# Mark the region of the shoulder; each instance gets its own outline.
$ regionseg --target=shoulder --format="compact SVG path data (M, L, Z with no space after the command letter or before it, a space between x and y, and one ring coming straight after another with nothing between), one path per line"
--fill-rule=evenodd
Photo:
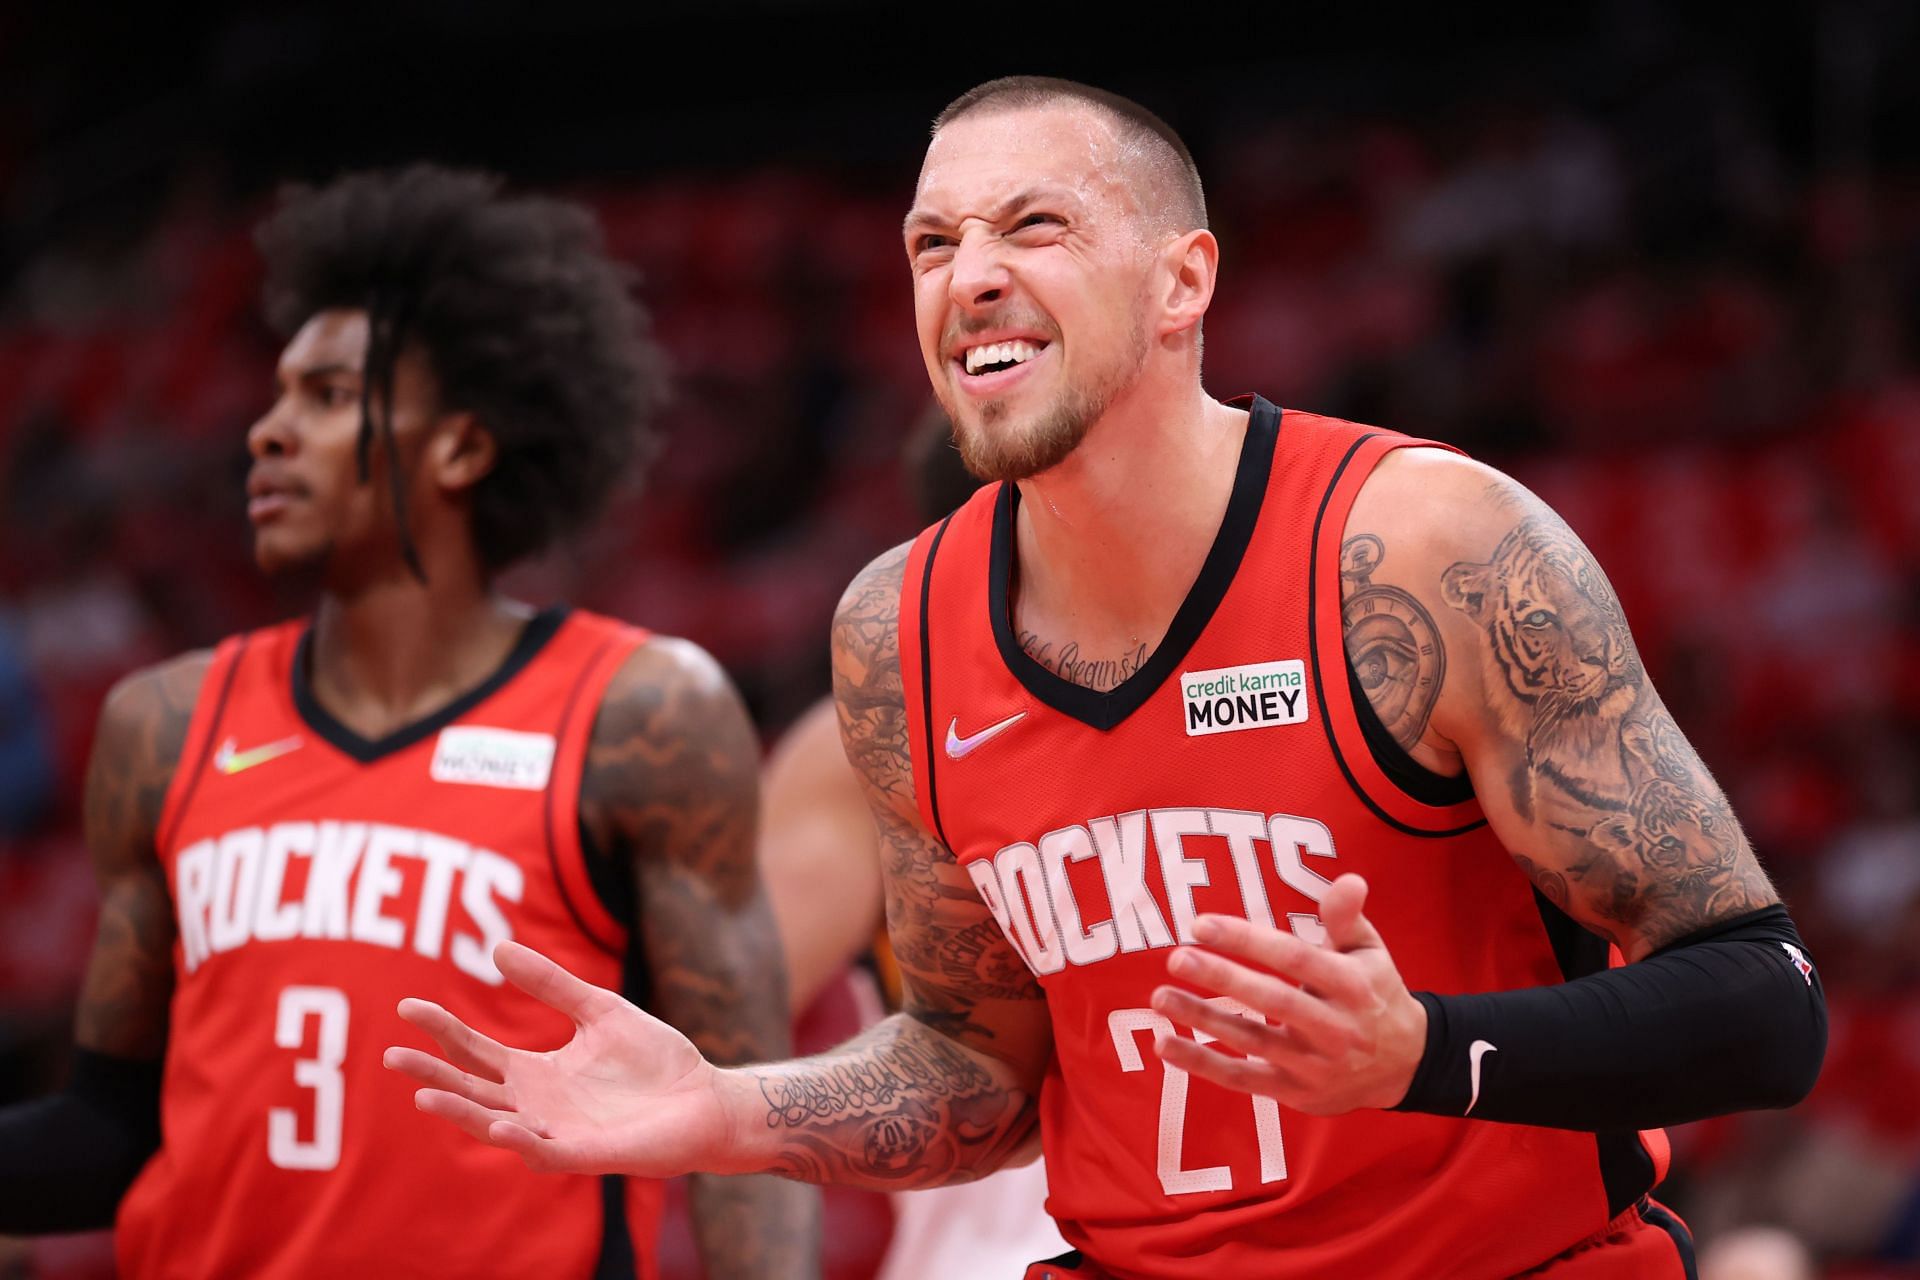
M1346 534L1370 533L1382 537L1392 535L1397 543L1426 559L1454 561L1484 552L1527 515L1552 515L1549 509L1516 480L1489 465L1442 448L1405 447L1386 453L1363 482L1348 516Z
M103 700L86 782L85 824L97 866L105 870L143 865L153 848L166 798L184 751L195 707L214 656L211 650L197 650L123 677Z
M667 762L693 753L743 758L749 767L757 767L758 747L744 703L723 667L699 645L684 639L654 634L634 650L614 673L601 697L589 745L586 783L589 791L611 765L624 785L637 780L636 765L659 771Z
M844 648L855 656L888 642L889 636L897 646L897 621L906 566L915 543L910 539L879 555L854 576L843 593L835 611L833 642L836 655Z
M675 714L710 712L738 706L739 700L731 680L715 658L695 642L675 637L654 635L636 647L613 675L602 698L601 707L644 705Z
M905 817L915 814L909 734L901 671L898 629L901 590L912 541L883 553L856 575L841 598L831 631L834 695L846 757L871 794Z
M147 754L171 765L179 758L196 703L216 653L211 648L191 651L128 674L115 683L102 702L95 752L145 745Z

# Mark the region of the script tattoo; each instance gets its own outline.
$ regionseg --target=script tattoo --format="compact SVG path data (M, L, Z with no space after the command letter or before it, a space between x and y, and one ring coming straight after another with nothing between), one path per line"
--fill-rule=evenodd
M770 1107L768 1125L798 1127L815 1120L892 1112L906 1095L923 1098L964 1096L992 1088L991 1078L967 1057L937 1037L916 1037L892 1035L882 1053L824 1066L820 1070L788 1077L760 1077L760 1087Z
M1102 692L1109 691L1124 682L1144 666L1149 655L1148 647L1142 642L1133 651L1112 659L1088 659L1083 657L1077 642L1069 642L1057 648L1031 631L1020 631L1017 641L1023 651L1041 665L1072 684Z
M582 778L581 815L599 848L629 862L637 889L639 936L650 978L652 1011L687 1035L709 1060L724 1065L784 1057L790 1050L782 955L755 863L758 746L743 706L711 658L685 642L659 639L636 651L609 685L598 710ZM777 1179L700 1176L689 1183L694 1223L707 1273L716 1277L807 1274L817 1254L818 1205L811 1193Z
M1004 1087L946 1037L909 1017L896 1015L829 1058L760 1073L757 1080L768 1106L766 1125L792 1131L776 1171L805 1181L854 1180L871 1187L911 1188L971 1180L993 1170L1026 1138L1034 1122L1034 1099Z
M76 1014L76 1042L84 1048L125 1057L153 1059L164 1053L169 1005L174 979L172 952L177 930L165 875L157 855L158 826L167 791L180 763L194 705L212 657L202 650L126 678L107 698L87 774L84 819L86 838L102 894L99 924Z
M1721 791L1648 682L1619 603L1598 564L1558 518L1535 514L1520 520L1485 562L1458 562L1445 571L1440 587L1445 602L1480 625L1486 694L1501 731L1521 749L1509 782L1514 808L1522 817L1575 838L1560 871L1517 859L1545 895L1579 914L1617 943L1634 938L1646 951L1712 923L1777 901Z
M1386 557L1384 541L1376 535L1363 533L1345 539L1340 557L1344 646L1354 674L1383 725L1400 748L1410 751L1420 742L1443 687L1446 667L1445 647L1431 613L1410 593L1398 587L1373 583L1372 575Z

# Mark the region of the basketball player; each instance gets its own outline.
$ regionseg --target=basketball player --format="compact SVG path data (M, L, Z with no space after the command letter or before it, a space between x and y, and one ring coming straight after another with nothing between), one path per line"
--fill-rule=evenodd
M670 1028L515 943L496 953L510 980L577 1019L583 1031L555 1057L504 1048L425 1002L403 1007L453 1061L395 1049L389 1060L422 1081L421 1106L542 1169L773 1169L796 1178L911 1187L982 1176L1041 1125L1054 1215L1080 1253L1031 1268L1033 1276L1682 1276L1692 1269L1686 1229L1648 1197L1667 1160L1656 1126L1802 1098L1824 1053L1825 1010L1813 967L1720 791L1653 691L1602 571L1555 514L1506 477L1424 441L1202 390L1200 330L1219 262L1195 168L1175 134L1135 104L1071 83L1016 78L972 90L939 117L905 227L923 357L974 473L999 483L858 576L842 601L832 639L842 734L883 832L889 928L906 983L904 1012L820 1059L722 1071Z
M67 1094L0 1113L0 1230L19 1233L115 1226L124 1276L602 1276L652 1274L657 1182L535 1177L510 1155L454 1144L419 1121L405 1085L378 1066L400 994L427 989L532 1043L562 1044L571 1026L508 995L490 955L501 940L522 938L613 987L631 961L638 995L718 1061L760 1060L788 1045L779 956L752 860L757 745L736 694L700 649L580 611L531 610L497 593L496 574L588 520L636 449L654 391L640 313L585 211L552 200L502 196L492 178L422 166L293 191L261 232L269 316L286 334L275 403L248 433L255 558L267 573L309 575L321 588L313 617L237 637L124 679L106 701L89 770L85 824L105 901L78 1013L75 1081ZM711 1275L808 1275L816 1255L813 1194L775 1179L701 1179L692 1194Z

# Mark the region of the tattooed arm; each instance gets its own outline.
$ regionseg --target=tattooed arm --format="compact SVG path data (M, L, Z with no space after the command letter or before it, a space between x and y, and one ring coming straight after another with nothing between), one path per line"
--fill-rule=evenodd
M86 839L102 895L100 922L76 1013L74 1081L66 1093L0 1111L0 1231L19 1233L80 1230L110 1225L118 1200L159 1141L158 1090L173 978L174 921L165 879L154 848L161 807L181 755L194 704L211 655L201 651L129 677L116 686L104 704L88 770L84 814Z
M781 954L774 924L755 866L758 746L745 711L723 673L706 653L683 641L657 639L636 652L612 681L600 705L582 781L581 816L600 849L631 860L637 889L639 934L650 981L653 1012L685 1034L711 1063L731 1065L783 1057L791 1051ZM816 1275L820 1253L818 1193L779 1179L698 1174L690 1182L694 1224L705 1269L712 1278Z
M557 1053L533 1053L495 1043L428 1001L404 1001L400 1014L436 1038L445 1059L403 1047L388 1049L386 1063L419 1081L418 1106L542 1169L669 1176L688 1171L777 1172L796 1179L900 1190L971 1180L1003 1165L1034 1130L1037 1092L1052 1050L1045 1000L950 853L922 829L914 809L896 624L905 547L871 564L848 589L836 617L833 640L836 697L846 749L880 825L890 937L903 972L903 1011L836 1051L809 1060L718 1070L674 1029L521 946L504 942L494 956L508 980L575 1020L578 1033Z
M1418 762L1443 775L1469 771L1489 822L1543 895L1637 960L1685 935L1778 902L1720 788L1679 730L1647 676L1617 600L1600 566L1561 519L1518 484L1484 466L1432 450L1400 450L1381 462L1351 512L1341 560L1350 661L1382 720Z
M832 1055L758 1073L770 1128L778 1137L777 1167L792 1177L901 1189L972 1180L998 1169L1033 1130L1039 1081L1051 1050L1050 1026L1040 989L1015 954L951 853L923 827L916 808L896 623L907 547L902 546L875 561L849 586L836 615L832 641L835 695L843 742L879 829L889 936L901 972L903 1011Z
M1619 1134L1746 1109L1791 1106L1810 1091L1825 1050L1825 1010L1814 969L1719 790L1652 690L1605 576L1563 522L1507 478L1451 454L1409 449L1389 454L1370 476L1348 518L1341 555L1345 636L1354 679L1400 747L1432 773L1469 773L1491 826L1542 895L1637 962L1547 986L1466 994L1409 992L1382 937L1361 912L1369 887L1358 875L1340 875L1320 899L1325 947L1243 921L1203 916L1194 931L1205 947L1177 950L1168 969L1183 981L1229 995L1280 1025L1242 1019L1169 984L1154 992L1154 1008L1213 1036L1240 1057L1175 1036L1156 1043L1162 1058L1195 1074L1320 1115L1369 1106Z

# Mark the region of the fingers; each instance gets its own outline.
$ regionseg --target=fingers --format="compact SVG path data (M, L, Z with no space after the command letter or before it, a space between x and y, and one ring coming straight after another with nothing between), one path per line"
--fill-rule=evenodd
M1380 935L1362 913L1368 893L1368 883L1358 874L1348 873L1338 877L1320 900L1318 913L1326 930L1329 943L1336 951L1345 952L1384 945Z
M1284 980L1196 948L1182 948L1169 956L1169 974L1187 983L1231 997L1245 1007L1297 1031L1304 1039L1317 1044L1342 1035L1348 1023L1325 1001ZM1246 1019L1175 988L1163 987L1155 991L1153 1002L1155 1009L1178 1022L1199 1026L1185 1016L1197 1009L1205 1009L1208 1020L1205 1029L1212 1033L1214 1021L1227 1016L1244 1023Z
M1239 1091L1279 1098L1297 1092L1301 1082L1283 1067L1264 1060L1232 1057L1183 1037L1161 1034L1154 1039L1154 1050L1167 1065L1185 1070L1191 1075Z
M489 1132L495 1124L506 1123L523 1129L526 1121L512 1112L484 1107L459 1094L433 1088L422 1088L415 1093L415 1105L421 1112L449 1121L469 1136L483 1142L493 1143Z
M586 982L538 952L516 942L506 941L495 947L494 960L501 973L517 987L569 1017L579 1026L623 1003L614 993Z
M507 1111L514 1109L511 1097L504 1085L463 1071L432 1055L405 1046L387 1048L382 1061L387 1068L407 1075L426 1087L460 1095L485 1108Z
M1318 1053L1317 1048L1293 1028L1268 1022L1200 998L1178 988L1163 986L1155 990L1151 1000L1153 1008L1171 1021L1193 1029L1201 1036L1216 1040L1241 1053L1271 1059L1292 1055Z
M1287 932L1234 917L1210 914L1197 917L1193 929L1195 939L1213 950L1251 963L1333 998L1360 1001L1367 996L1367 981L1352 959L1329 947L1317 946Z
M581 1138L562 1139L546 1135L515 1118L494 1120L484 1139L491 1144L519 1155L528 1166L538 1172L609 1173L622 1171L622 1163L605 1143Z
M399 1017L430 1035L452 1063L466 1071L497 1083L504 1081L504 1072L511 1050L471 1028L435 1002L405 998L398 1006Z

